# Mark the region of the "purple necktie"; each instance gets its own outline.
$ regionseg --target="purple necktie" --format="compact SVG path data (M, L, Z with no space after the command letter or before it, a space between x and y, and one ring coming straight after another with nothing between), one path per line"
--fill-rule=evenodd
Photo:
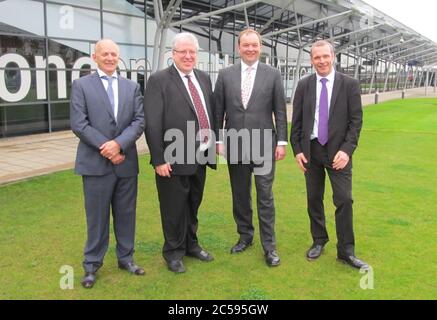
M329 80L325 78L321 78L322 88L320 96L319 107L318 131L318 140L321 145L325 145L327 143L328 139L328 116L329 118L328 109L328 93L326 83Z

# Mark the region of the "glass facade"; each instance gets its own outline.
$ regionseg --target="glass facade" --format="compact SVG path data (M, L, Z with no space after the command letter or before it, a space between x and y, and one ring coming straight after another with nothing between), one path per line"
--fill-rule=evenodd
M91 57L96 41L102 38L111 38L119 44L120 50L119 71L121 75L139 83L143 89L146 80L152 69L155 37L157 33L157 25L153 17L155 10L152 0L0 0L0 138L21 135L69 129L69 100L72 81L94 69L95 65ZM236 35L243 24L241 11L234 10L227 12L223 19L227 24L227 30L220 29L217 16L202 19L201 26L191 23L168 29L163 55L163 67L172 64L171 39L175 33L183 30L192 32L198 36L200 47L198 68L209 73L214 85L219 69L238 61L237 40ZM423 73L414 65L397 65L384 61L367 60L344 54L337 56L336 69L360 79L362 93L371 93L378 89L395 90L414 87L424 82ZM287 101L290 102L295 83L301 77L313 72L307 50L301 53L291 46L272 39L264 39L261 60L278 68L282 74ZM213 11L212 0L183 0L178 9L181 17L193 4ZM247 15L252 27L261 28L262 24L257 23L257 17L274 18L275 10L265 11L260 3L261 10L256 9ZM285 20L272 22L272 27L289 28L292 13L287 11ZM295 30L287 31L287 37L299 37ZM301 40L307 43L313 39L306 34ZM170 3L163 0L162 5ZM235 4L237 0L229 2Z
M146 48L146 27L147 19L144 13L144 4L132 4L124 0L5 0L0 2L0 138L5 137L69 129L69 100L72 81L94 69L95 65L90 57L96 41L102 38L111 38L120 44L121 58L119 67L121 74L138 82L144 87L144 79Z

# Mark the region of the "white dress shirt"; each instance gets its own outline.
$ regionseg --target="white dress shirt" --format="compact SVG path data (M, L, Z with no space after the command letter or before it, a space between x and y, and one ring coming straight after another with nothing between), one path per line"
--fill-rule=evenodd
M114 116L116 121L117 121L118 109L118 75L116 71L115 71L112 76L114 78L112 82L112 86L114 95ZM106 92L109 84L108 80L101 78L105 76L111 77L107 75L103 72L103 71L98 68L97 67L97 71L101 81L103 81L102 82Z
M241 87L243 87L243 85L245 82L247 75L247 70L250 66L252 68L251 71L251 75L252 75L250 83L249 97L251 96L254 85L257 69L259 62L260 61L257 61L251 66L248 65L242 61L241 62Z
M259 62L260 61L256 61L251 67L252 68L251 72L252 76L250 87L250 91L249 98L252 94L253 88L254 86L257 69ZM249 67L249 65L248 65L241 60L241 87L242 87L247 76L247 70ZM277 144L279 146L284 146L288 144L288 142L286 141L278 141Z
M324 77L323 77L316 73L316 99L315 116L313 130L311 136L311 140L317 138L318 138L318 129L319 109L319 105L321 92L322 88L322 84L320 80L323 78L325 78L328 80L326 83L328 95L328 115L329 113L331 100L334 82L335 76L335 71L336 70L332 69L331 73L325 77Z

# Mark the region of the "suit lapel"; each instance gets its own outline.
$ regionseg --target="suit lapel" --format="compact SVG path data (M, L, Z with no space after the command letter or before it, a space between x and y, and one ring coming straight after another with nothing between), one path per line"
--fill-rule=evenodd
M316 84L317 79L316 74L312 74L308 80L309 82L308 89L309 99L311 111L311 118L314 123L315 116L315 112L317 101L316 102L317 96L317 82Z
M125 101L127 89L127 84L125 79L120 76L118 76L118 107L117 124L122 118L122 116L125 111Z
M231 79L235 79L235 84L234 89L235 87L235 93L239 102L240 102L241 108L245 108L243 106L241 94L241 67L242 69L241 63L238 63L233 66L233 73L234 73L231 77Z
M342 78L338 72L335 73L335 78L333 88L331 100L330 105L329 115L329 119L332 119L333 110L334 110L336 103L337 98L339 94L342 84Z
M96 92L104 103L105 108L106 110L109 114L111 118L115 120L114 114L112 108L109 98L102 82L97 72L96 71L93 75L93 80L92 82Z
M169 70L171 75L172 75L172 79L175 83L177 87L184 97L186 101L194 113L196 114L195 109L187 90L176 68L172 65Z

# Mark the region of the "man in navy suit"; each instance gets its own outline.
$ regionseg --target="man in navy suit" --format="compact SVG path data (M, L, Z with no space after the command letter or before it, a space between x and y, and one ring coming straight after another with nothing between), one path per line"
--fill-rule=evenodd
M96 72L76 80L72 84L70 107L70 119L72 131L80 138L75 167L76 174L82 175L87 223L87 241L85 245L83 267L86 273L81 282L85 288L90 288L95 284L97 271L103 264L103 259L108 247L109 239L110 211L112 207L114 231L117 243L116 250L119 268L136 275L144 275L144 269L136 265L133 259L134 247L137 189L137 177L139 172L137 151L135 142L143 133L145 124L142 97L139 84L118 75L116 71L119 58L119 48L112 40L104 39L96 43L93 58L98 67Z

